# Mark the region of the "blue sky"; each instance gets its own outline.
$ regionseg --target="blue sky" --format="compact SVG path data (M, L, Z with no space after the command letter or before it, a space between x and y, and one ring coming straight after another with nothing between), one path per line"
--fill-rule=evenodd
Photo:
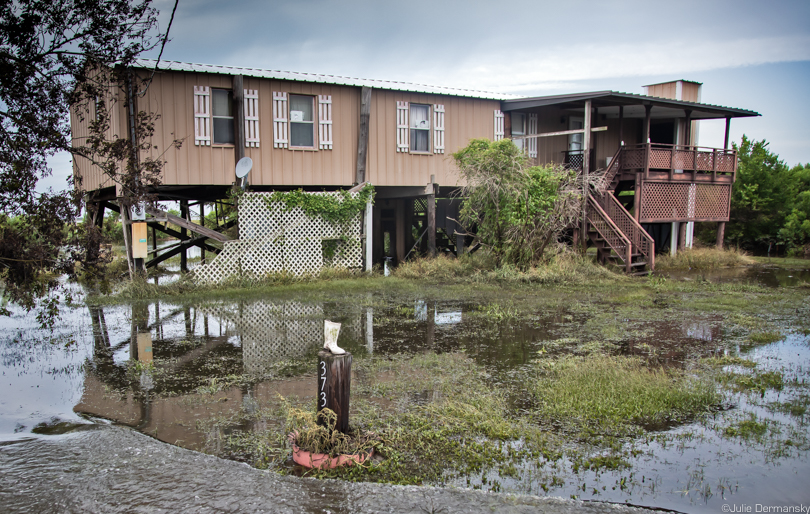
M771 149L790 165L810 162L810 106L806 94L810 75L810 1L713 0L668 2L644 1L477 1L413 0L407 3L378 0L284 0L271 2L252 0L181 0L163 57L169 60L384 79L505 92L532 96L608 89L642 94L642 85L681 78L703 83L702 102L756 110L763 117L731 121L731 138L738 143L744 132L751 138L769 140ZM724 122L701 122L700 145L722 147ZM69 157L59 155L50 160L55 172L45 185L61 188L70 171ZM166 27L175 0L155 0L154 5L161 10L161 27Z

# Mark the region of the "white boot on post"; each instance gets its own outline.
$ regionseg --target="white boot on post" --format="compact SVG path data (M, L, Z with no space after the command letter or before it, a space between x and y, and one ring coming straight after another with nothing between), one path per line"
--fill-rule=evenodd
M346 351L337 346L338 335L341 327L340 323L333 322L325 320L324 323L324 348L335 355L341 355L346 353Z

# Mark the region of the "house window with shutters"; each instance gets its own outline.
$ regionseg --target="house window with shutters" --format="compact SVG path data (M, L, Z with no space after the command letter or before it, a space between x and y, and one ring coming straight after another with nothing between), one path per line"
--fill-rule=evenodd
M234 133L233 100L232 91L223 89L212 89L212 104L213 144L234 144L235 140Z
M526 135L526 114L523 113L513 112L511 116L511 130L513 143L522 151L525 149L525 140L521 137Z
M411 153L425 153L430 152L430 131L431 125L430 121L431 109L430 105L418 104L410 103L410 149Z
M289 95L289 102L290 146L300 148L315 148L315 143L314 100L312 96L294 95Z

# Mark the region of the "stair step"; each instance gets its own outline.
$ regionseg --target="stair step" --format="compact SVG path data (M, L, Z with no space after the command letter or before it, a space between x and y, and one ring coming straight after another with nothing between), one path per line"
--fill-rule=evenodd
M632 267L637 267L646 266L647 264L647 262L633 262L629 265Z

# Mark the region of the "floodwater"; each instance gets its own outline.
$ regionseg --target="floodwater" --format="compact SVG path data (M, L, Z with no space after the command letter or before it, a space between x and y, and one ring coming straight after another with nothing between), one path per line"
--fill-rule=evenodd
M810 269L787 269L768 266L750 266L752 267L728 268L721 268L710 270L676 270L659 273L660 275L677 280L705 280L711 282L753 283L769 287L790 287L810 282Z
M390 305L369 294L334 303L266 299L189 305L162 302L96 307L79 305L65 310L53 331L40 329L33 314L17 311L9 318L0 318L0 453L33 438L49 438L110 423L130 427L163 443L218 455L224 434L206 420L227 419L278 395L316 399L315 373L278 368L280 363L314 360L323 337L324 318L343 323L338 344L356 356L462 352L491 372L494 382L515 383L548 341L559 340L568 328L588 321L563 309L519 321L481 316L480 304L417 298ZM652 440L637 446L629 469L574 472L537 463L526 464L515 479L492 476L468 477L452 485L485 489L497 478L501 491L588 499L658 507L691 512L719 512L723 505L798 505L809 500L806 485L810 470L807 448L778 446L807 433L807 413L776 412L764 406L790 397L789 389L767 392L750 405L744 397L733 407L715 414L714 424L722 427L739 420L743 411L767 420L785 434L762 444L726 438L703 423L669 427L667 440ZM738 355L755 360L764 369L781 370L786 378L803 385L810 377L810 339L793 331L777 342L749 349L732 344L721 317L709 316L697 319L635 325L634 336L621 338L621 352L647 354L653 346L661 365L683 367L689 356ZM810 278L807 271L780 270L737 277L710 275L703 279L752 281L775 287ZM430 391L413 391L410 402L430 402ZM263 378L254 382L229 384L229 379L246 374ZM32 449L30 459L48 459L47 455ZM524 399L510 398L517 413ZM26 450L21 445L15 451L23 463ZM269 427L257 425L237 428L260 431ZM208 386L211 392L205 401L199 400Z

